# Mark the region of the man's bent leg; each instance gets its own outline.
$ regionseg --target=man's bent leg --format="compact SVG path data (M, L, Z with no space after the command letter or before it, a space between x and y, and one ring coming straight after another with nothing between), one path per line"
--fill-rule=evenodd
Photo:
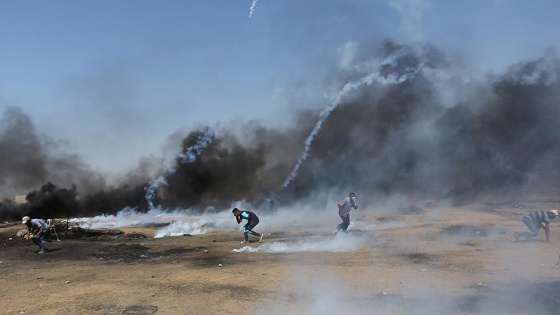
M339 215L341 218L343 222L339 225L341 231L346 232L348 228L350 223L350 219L349 214L345 215Z

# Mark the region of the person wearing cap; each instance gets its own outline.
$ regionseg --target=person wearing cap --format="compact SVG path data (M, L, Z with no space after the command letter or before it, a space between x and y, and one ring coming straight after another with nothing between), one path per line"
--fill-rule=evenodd
M519 241L519 237L525 237L525 240L531 240L538 235L538 231L542 228L545 230L546 242L549 242L550 234L549 227L549 223L559 217L558 210L553 210L545 211L541 210L539 211L535 211L531 213L524 216L522 220L527 227L531 232L519 232L515 231L514 234L516 241Z
M358 206L355 201L356 196L353 191L349 196L341 200L338 204L338 213L342 221L337 227L336 233L337 232L343 231L345 234L350 224L350 212L352 209L358 209Z
M22 223L27 227L27 235L32 241L35 244L39 247L38 253L44 253L48 251L46 247L43 242L43 240L50 232L49 226L44 220L40 219L32 219L28 216L24 216L22 219Z

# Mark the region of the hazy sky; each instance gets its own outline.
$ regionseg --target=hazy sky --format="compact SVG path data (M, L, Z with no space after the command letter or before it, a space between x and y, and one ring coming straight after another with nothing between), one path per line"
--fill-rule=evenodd
M480 72L499 71L519 60L542 57L548 48L559 49L560 43L559 0L438 0L259 0L250 19L251 0L162 1L128 0L71 0L43 1L5 0L0 2L0 111L7 106L19 106L34 122L39 132L66 144L69 151L78 153L97 170L111 172L135 166L139 158L151 154L159 155L169 135L179 130L189 130L207 124L214 126L255 119L272 126L288 126L291 112L302 106L323 106L323 92L320 87L327 73L341 61L343 49L350 43L376 43L389 38L401 43L428 42L449 53L460 57Z

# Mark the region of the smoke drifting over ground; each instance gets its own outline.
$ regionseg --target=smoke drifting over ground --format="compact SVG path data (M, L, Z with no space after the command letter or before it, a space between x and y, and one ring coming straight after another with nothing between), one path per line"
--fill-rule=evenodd
M559 58L552 54L513 65L504 73L480 77L472 76L470 68L432 45L409 46L387 41L376 47L354 45L351 53L346 52L339 67L332 71L330 97L325 103L330 109L317 116L319 111L303 110L295 115L294 124L278 131L252 122L242 122L237 126L244 131L219 129L213 140L193 163L183 164L175 161L177 171L167 177L168 186L160 187L153 202L165 208L200 208L224 207L236 201L246 200L260 209L310 198L317 200L317 194L332 191L340 192L357 191L363 198L390 198L395 194L430 196L458 203L470 202L482 192L512 193L528 185L558 183L560 139L556 124L560 117ZM30 120L18 109L10 108L3 113L0 148L8 153L0 164L1 184L5 187L32 188L49 180L62 187L75 183L82 196L104 185L103 179L85 166L77 156L57 153L55 145L48 144L37 135ZM147 210L146 202L140 188L148 186L149 180L144 169L140 167L128 175L136 181L118 189L98 190L83 213L104 211L113 214L127 206ZM190 133L183 141L180 152L193 145L207 127ZM306 155L293 179L286 181L303 151ZM320 119L322 125L305 152L304 145ZM127 201L111 203L113 199ZM96 205L95 200L105 201Z
M324 237L320 240L314 241L278 242L268 243L256 246L245 246L231 251L241 253L248 252L252 253L256 252L279 253L317 252L351 252L356 250L366 244L371 245L376 243L371 240L367 240L364 238L356 237L342 233L341 233L326 239Z
M463 296L435 295L428 297L413 297L387 292L367 292L359 291L351 284L345 283L343 279L335 278L332 274L310 275L297 270L292 272L292 276L286 281L285 288L276 294L275 301L272 305L260 305L252 314L283 314L296 311L306 314L325 315L346 313L359 314L423 314L427 315L438 314L557 314L557 309L553 298L543 294L543 290L549 290L558 287L558 282L547 282L538 284L516 283L509 286L501 286L483 287L484 294L471 296L467 295ZM419 280L403 276L408 285L413 286ZM419 290L427 290L419 284ZM294 303L294 296L298 297Z

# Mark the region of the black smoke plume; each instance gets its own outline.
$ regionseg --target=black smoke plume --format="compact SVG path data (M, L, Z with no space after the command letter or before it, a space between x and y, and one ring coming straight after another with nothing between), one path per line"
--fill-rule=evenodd
M26 196L28 210L27 215L37 218L57 218L69 216L75 214L78 208L77 197L78 195L75 184L69 189L57 187L56 185L50 182L48 182L37 190L30 191Z
M0 219L5 220L18 220L25 216L29 216L33 218L51 219L72 216L76 214L79 208L77 200L78 193L74 184L70 189L59 187L49 181L38 189L33 190L25 196L25 203L16 203L10 198L4 198L0 203Z
M175 160L176 171L167 178L168 186L160 186L154 203L167 208L192 208L225 207L233 201L245 200L264 208L273 200L278 203L288 203L309 198L322 191L333 191L344 197L349 191L357 191L362 199L371 201L389 198L395 194L445 199L455 203L471 202L483 194L512 195L528 187L557 187L560 182L560 136L556 128L560 115L560 60L553 54L515 64L502 73L472 77L469 67L431 45L409 46L387 41L372 50L368 48L358 52L351 66L333 71L330 86L338 84L340 90L347 84L369 76L375 79L345 95L330 114L313 140L308 158L303 163L296 178L285 189L280 188L302 152L303 142L314 128L319 110L304 109L294 115L293 125L277 130L252 122L246 122L241 131L220 131L193 163L182 164ZM82 213L114 213L126 206L147 210L143 188L148 186L149 177L143 182L136 181L117 188L105 188L94 193L81 194L80 209ZM35 177L46 180L45 153L33 150L40 141L15 124L7 134L21 132L28 142L9 145L23 152L31 150L39 154L22 160L16 159L0 168L12 180L31 185ZM193 131L183 141L179 153L194 144L203 131ZM19 177L9 171L18 168L27 168ZM24 120L19 125L30 124Z
M83 195L97 191L105 186L105 181L102 175L92 170L79 155L66 152L62 146L47 136L39 134L30 118L19 107L6 107L0 120L0 150L2 154L0 161L0 195L4 197L19 194L24 194L40 186L49 181L56 183L61 186L70 187L75 184Z
M414 72L407 80L397 84L367 86L360 89L355 97L340 104L331 114L315 140L308 159L294 183L296 191L338 187L361 191L365 196L387 197L393 194L416 194L446 198L453 202L470 202L481 193L512 194L528 185L546 187L558 184L560 136L556 129L556 123L560 117L560 96L559 89L560 61L553 55L513 65L505 73L473 83L449 82L468 96L457 97L453 103L445 102L440 88L434 81L434 74L447 74L452 78L456 73L449 58L430 45L416 49L388 42L378 51L381 57L394 56L394 62L380 68L380 76L399 76ZM352 74L345 74L345 80L353 80Z

